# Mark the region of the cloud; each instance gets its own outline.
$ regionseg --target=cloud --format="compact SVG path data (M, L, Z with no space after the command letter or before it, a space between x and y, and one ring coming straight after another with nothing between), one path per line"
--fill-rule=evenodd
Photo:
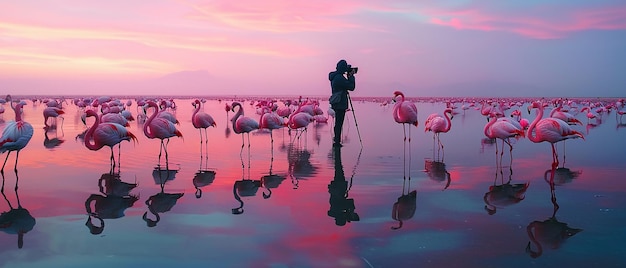
M549 39L564 38L573 33L591 30L626 30L626 5L621 6L564 8L560 6L545 6L541 8L527 8L520 11L502 10L496 11L492 8L480 7L482 8L471 7L450 10L440 9L426 9L422 11L429 17L429 23L461 30L494 31L511 32L525 37L537 39Z

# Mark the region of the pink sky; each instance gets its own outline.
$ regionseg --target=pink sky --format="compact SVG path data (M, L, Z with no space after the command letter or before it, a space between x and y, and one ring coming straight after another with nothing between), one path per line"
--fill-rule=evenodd
M0 13L0 90L13 94L115 94L138 95L146 94L207 95L329 95L327 75L342 58L359 68L356 96L390 96L394 90L402 90L408 96L624 96L626 60L626 4L621 1L518 1L517 5L496 1L371 1L221 1L146 1L41 1L26 0L3 3Z

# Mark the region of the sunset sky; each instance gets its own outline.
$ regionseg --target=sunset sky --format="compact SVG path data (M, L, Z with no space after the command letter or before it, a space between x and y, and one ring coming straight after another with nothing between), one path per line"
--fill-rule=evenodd
M357 0L327 1L171 0L102 1L80 0L68 1L0 0L0 93L22 94L155 95L330 95L328 72L334 70L337 61L342 58L358 68L356 96L391 96L393 91L400 90L410 97L446 96L526 96L625 97L626 88L626 2L622 0L497 1L443 0Z

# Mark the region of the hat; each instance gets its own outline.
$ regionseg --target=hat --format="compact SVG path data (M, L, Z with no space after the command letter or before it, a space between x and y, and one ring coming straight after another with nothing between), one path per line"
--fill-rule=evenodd
M346 61L342 59L343 60L338 61L336 68L337 72L343 73L348 71L348 65Z

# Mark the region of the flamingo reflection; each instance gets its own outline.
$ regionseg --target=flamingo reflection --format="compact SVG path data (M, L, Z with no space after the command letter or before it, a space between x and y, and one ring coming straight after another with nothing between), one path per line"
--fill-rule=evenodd
M425 171L430 179L440 182L447 182L443 190L447 189L451 183L451 177L450 173L446 170L446 165L444 162L430 159L425 159Z
M2 176L2 186L0 191L2 194L10 209L7 211L0 213L0 231L10 234L14 234L18 236L18 248L22 249L24 242L24 235L33 229L36 223L35 219L28 210L22 207L18 193L18 184L19 178L17 168L15 171L16 176L15 193L18 207L14 208L4 192L5 180L5 175L3 171L0 172Z
M394 230L402 228L403 222L410 219L414 216L416 209L416 202L417 192L416 190L410 191L410 181L411 183L410 176L408 182L405 177L403 181L402 194L393 205L392 214L392 218L397 221L398 221L399 225L390 227Z
M551 217L543 221L534 221L529 224L526 229L530 240L526 247L526 252L533 258L539 258L543 253L543 247L548 246L553 249L557 249L568 239L582 231L582 229L568 227L568 224L560 221L556 218L556 214L559 208L555 193L555 186L554 179L558 163L554 162L550 171L550 178L548 182L550 186L551 196L551 201L553 205L553 212ZM536 247L536 250L532 250L531 243Z
M337 147L333 147L334 165L335 171L333 180L328 186L330 197L329 201L330 205L327 215L335 219L335 224L338 226L344 226L347 222L360 221L360 217L355 211L355 204L353 198L348 198L352 183L352 176L349 183L345 177L341 156L341 147Z
M209 185L212 184L215 179L216 172L212 170L207 170L199 169L195 174L192 180L192 182L196 190L195 194L196 198L201 198L202 194L202 190L201 188Z
M287 146L288 168L288 172L294 186L294 189L298 188L299 180L308 178L313 176L317 173L318 167L317 167L311 163L311 159L312 153L308 150L299 146L298 143L291 142Z
M45 148L49 149L53 149L59 146L66 141L63 138L63 130L61 129L62 135L59 137L57 128L46 128L44 132L44 141L43 143ZM50 138L50 137L52 133L53 138Z
M130 194L130 191L138 185L122 182L118 175L110 172L102 175L98 183L101 194L91 194L85 202L85 208L88 215L88 218L85 224L89 229L91 234L97 235L104 231L105 224L104 219L115 219L123 217L126 209L132 207L139 198L139 196L137 195ZM93 219L97 219L99 223L94 223Z
M153 220L148 217L148 212L145 212L142 217L142 218L146 223L148 227L155 227L160 220L161 219L159 214L170 211L181 197L185 194L183 193L165 193L164 188L165 183L160 183L161 191L158 193L149 197L145 202L148 207L149 212L155 216L155 219Z
M272 196L272 189L278 188L281 183L286 179L286 177L281 175L275 174L273 172L273 164L274 160L273 147L272 145L271 152L271 157L269 170L268 175L265 175L261 177L261 182L262 186L268 191L267 195L264 191L263 196L266 199Z
M496 176L494 180L494 184L489 187L489 191L485 193L483 199L485 203L485 209L490 216L496 213L497 208L501 208L518 203L525 199L525 194L529 186L529 182L523 183L512 184L512 168L509 168L509 176L508 180L505 184L502 170L500 167L499 172L496 170ZM501 183L497 185L498 178L498 174L500 174Z
M232 214L238 215L244 213L244 203L241 197L249 197L256 196L258 189L262 186L261 180L254 180L250 179L250 156L248 153L248 167L247 169L248 173L247 177L245 174L245 170L246 170L243 158L241 158L242 164L242 179L234 182L233 187L233 195L235 199L239 202L240 206L232 209Z

